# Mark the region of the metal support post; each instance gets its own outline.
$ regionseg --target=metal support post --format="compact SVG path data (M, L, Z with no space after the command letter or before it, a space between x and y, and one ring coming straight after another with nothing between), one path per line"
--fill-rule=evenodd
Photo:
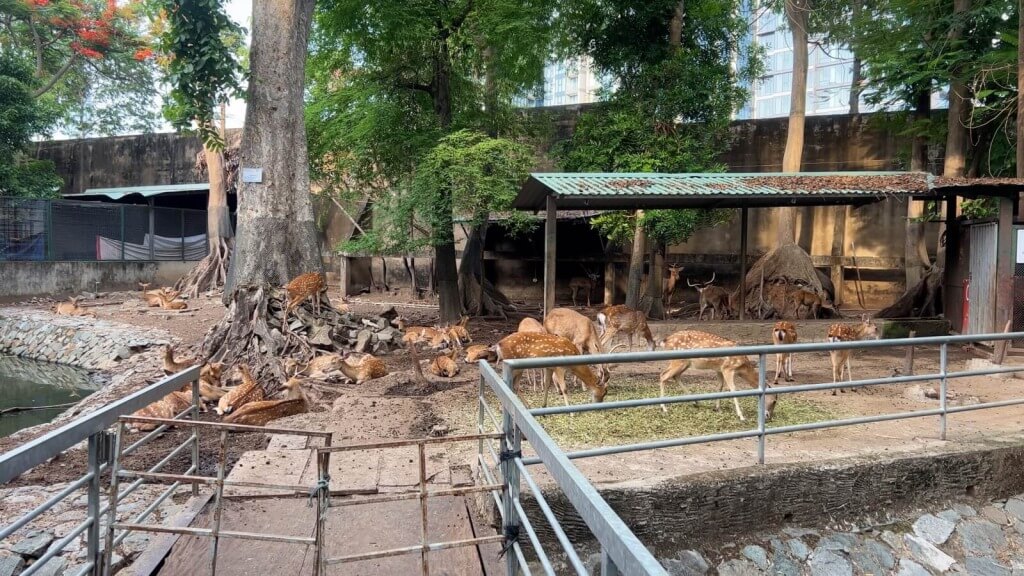
M940 408L941 412L940 417L940 440L946 441L947 425L947 390L948 354L948 344L943 343L940 348Z
M100 485L101 467L105 460L104 447L106 439L104 430L88 436L88 469L91 476L87 486L87 516L90 522L86 532L86 540L87 558L93 562L92 575L100 576L103 565L100 544Z
M758 464L765 464L765 459L766 437L765 431L766 425L766 362L767 356L763 352L759 356L758 379L758 386L759 394L757 398L758 402Z
M181 241L180 245L181 249L181 260L185 262L185 213L184 209L180 209L180 220L181 224L180 228L181 232Z
M150 197L148 205L149 227L149 257L150 261L155 261L155 217L154 200Z
M478 381L478 392L477 396L478 402L478 418L477 433L484 434L484 404L485 400L484 393L484 386L485 386L483 373L481 371ZM482 462L484 442L483 438L477 441L478 447L478 462L482 467Z
M125 259L126 225L126 206L121 204L120 211L120 221L121 226L120 235L121 246L120 247L120 258L123 262Z
M330 452L317 452L318 479L316 499L317 503L316 509L317 513L315 541L314 576L323 576L326 572L324 549L324 539L326 528L327 511L330 506L329 495L329 464Z
M191 439L192 445L192 466L195 471L195 475L200 475L199 468L200 459L199 432L199 426L192 426L192 435ZM200 392L199 380L192 382L192 401L193 405L192 412L192 421L198 421L200 416L200 410L202 403ZM193 497L198 496L199 490L199 482L192 482L191 492Z
M519 523L518 515L514 503L519 497L519 472L514 460L520 452L521 442L521 433L515 425L511 412L504 409L503 414L503 434L501 440L500 466L504 488L502 498L502 505L504 513L503 533L505 537L504 551L505 555L507 576L516 576L521 572L518 559L512 548L518 537ZM510 365L506 364L503 371L503 378L506 386L511 390L513 375Z
M621 574L614 562L614 560L608 555L606 550L602 548L601 555L601 570L600 572L601 576L618 576Z
M211 569L210 576L216 576L217 559L220 534L220 526L222 513L224 480L226 464L226 454L228 430L222 430L220 436L219 453L219 457L215 495L214 515L211 533L213 540L211 548Z
M423 576L429 576L430 572L429 568L428 545L428 510L426 476L426 463L425 444L420 443L417 445L418 455L419 479L419 494L421 517L421 568Z
M119 420L113 442L110 470L111 475L108 500L108 518L106 527L105 542L101 572L105 576L109 576L111 572L111 562L114 545L114 525L117 520L117 510L119 490L119 477L122 442L125 429L125 423Z
M47 260L53 261L54 259L55 252L53 239L54 237L52 212L53 200L46 200L46 246Z

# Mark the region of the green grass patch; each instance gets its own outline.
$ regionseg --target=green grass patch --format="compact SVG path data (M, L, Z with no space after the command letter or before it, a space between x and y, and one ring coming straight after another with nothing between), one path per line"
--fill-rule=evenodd
M757 426L757 398L741 398L740 405L747 420L741 423L735 413L732 399L722 400L720 412L714 409L714 402L669 404L667 413L657 406L579 413L572 416L565 414L538 417L539 421L560 446L571 449L696 436L753 429ZM794 395L780 395L769 427L809 423L842 417L835 410L823 404ZM610 386L605 402L657 397L658 392L657 380L621 377ZM667 391L668 395L676 395L717 392L717 384L670 386ZM543 394L524 389L522 396L528 406L537 407L543 404ZM584 394L575 383L570 395L570 404L590 403L589 393ZM549 406L559 406L564 403L559 395L553 391L549 396ZM521 382L524 388L530 388L525 379ZM492 406L498 414L496 404L492 402Z

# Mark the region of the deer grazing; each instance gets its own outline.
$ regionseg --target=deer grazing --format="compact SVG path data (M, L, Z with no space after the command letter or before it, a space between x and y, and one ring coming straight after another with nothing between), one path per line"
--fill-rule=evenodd
M239 364L236 368L242 380L241 384L231 389L219 399L218 404L215 410L219 415L229 414L233 411L250 402L256 402L266 400L265 391L255 380L252 375L247 366Z
M288 300L284 313L284 326L288 325L288 317L291 311L302 303L308 298L312 298L314 315L320 315L321 294L326 290L326 280L323 274L318 272L310 272L297 276L284 286Z
M797 342L797 333L795 325L791 322L785 321L779 321L774 326L772 332L772 340L775 345L793 344ZM785 379L788 383L793 381L792 359L792 353L778 353L776 356L776 371L774 379L774 383L778 382L780 374L785 372Z
M429 367L430 372L434 375L447 378L451 378L457 375L460 370L458 365L455 360L458 349L453 346L447 353L437 356L430 362Z
M708 282L693 284L687 278L687 284L698 291L700 297L699 301L700 305L699 320L703 320L704 313L707 308L711 308L711 320L715 319L716 311L721 319L725 318L729 309L729 293L725 288L714 286L715 274L713 273L712 277Z
M352 380L354 384L362 384L370 380L383 377L388 375L388 371L386 366L382 360L370 354L364 354L360 359L354 359L350 357L346 358L339 364L338 368L348 379Z
M309 408L309 401L302 389L302 380L296 377L292 377L282 385L286 396L282 399L254 401L241 406L224 418L225 422L239 425L264 426L271 421L288 416L307 412Z
M629 351L632 351L634 335L640 335L648 342L648 350L654 351L655 343L650 329L647 323L645 314L641 311L635 310L624 305L616 305L605 308L597 314L597 321L601 336L601 347L606 347L618 333L626 333Z
M62 302L56 305L55 312L57 315L80 316L88 316L95 317L94 313L78 305L81 298L79 297L70 297L68 302Z
M496 350L492 347L480 344L476 344L470 346L465 349L465 361L467 364L481 360L486 360L490 362L493 362L497 360Z
M827 338L828 342L846 342L862 340L876 340L880 338L878 327L867 315L863 315L861 324L833 324L829 327ZM850 362L853 352L852 348L844 350L831 350L830 355L834 383L841 381L844 368L849 381L852 381L852 374ZM831 395L837 395L834 388ZM840 388L841 393L846 391Z
M517 332L503 338L496 346L499 360L580 355L580 350L568 339L554 334L525 332ZM602 402L607 392L608 371L599 367L596 374L590 367L578 365L568 367L592 393L593 401ZM547 405L548 390L553 379L566 404L568 405L568 392L565 381L565 367L544 368L544 406ZM512 388L518 392L518 381L522 371L516 371Z
M732 356L728 357L706 358L683 360L671 360L668 367L660 374L660 389L662 398L666 395L665 386L668 381L673 380L679 381L681 375L690 367L715 371L720 384L719 392L726 387L731 391L736 391L736 378L738 377L750 387L758 388L758 372L754 363L746 356ZM661 343L664 348L671 350L720 348L737 346L735 342L710 333L698 331L680 331L669 336ZM776 396L772 394L765 397L765 418L770 420L776 404ZM737 398L733 398L736 412L741 421L745 420ZM720 400L716 400L716 410L720 409ZM666 406L662 404L663 411L667 412Z
M591 297L600 275L591 272L584 267L585 277L575 277L571 278L569 284L573 306L577 307L577 295L580 290L584 290L586 295L587 302L587 306L591 307Z
M548 333L566 338L576 345L579 350L591 354L599 354L603 352L603 348L595 326L590 319L575 311L567 308L555 308L548 313L544 320L543 327Z
M668 275L663 288L663 301L665 306L671 306L671 300L676 290L680 274L684 267L680 265L670 264L668 267Z

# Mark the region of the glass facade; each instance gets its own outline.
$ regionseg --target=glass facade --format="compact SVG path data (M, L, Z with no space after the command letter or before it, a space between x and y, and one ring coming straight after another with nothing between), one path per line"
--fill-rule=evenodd
M588 59L581 58L562 61L552 61L545 66L543 84L531 91L515 99L515 104L520 107L535 107L580 104L597 101L601 83L595 75Z

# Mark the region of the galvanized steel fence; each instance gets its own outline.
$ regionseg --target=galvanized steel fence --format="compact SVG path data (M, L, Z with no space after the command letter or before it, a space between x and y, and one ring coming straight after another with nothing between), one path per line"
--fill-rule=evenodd
M483 360L478 393L478 431L500 430L503 436L497 452L490 441L480 440L477 457L481 475L491 484L495 483L494 470L498 470L507 489L492 492L513 552L505 557L508 575L532 573L520 544L520 535L524 533L544 574L556 574L551 561L523 507L520 495L523 480L531 491L542 516L548 522L574 573L586 576L587 570L529 471L531 465L541 464L591 531L601 547L601 574L660 575L667 573L570 460L600 456L749 438L757 439L757 463L764 464L767 439L773 435L931 416L938 417L937 437L946 440L948 414L1023 405L1024 397L949 407L948 383L950 379L1024 372L1024 366L997 366L975 370L949 371L949 345L1021 339L1024 333L1002 333L833 343L829 342L650 352L640 352L511 360L505 361L501 377ZM585 365L630 363L756 355L759 361L757 388L747 390L682 395L555 407L527 408L512 390L514 371ZM561 451L537 419L549 415L637 408L657 405L756 397L759 411L755 429L594 448L569 452ZM939 346L939 372L807 385L769 386L766 373L767 359L773 354L904 348L924 346ZM765 417L766 396L777 395L783 403L786 395L818 391L931 381L938 380L938 408L769 427ZM493 393L501 410L500 418L489 405L487 393ZM525 438L536 455L523 456L521 445Z

